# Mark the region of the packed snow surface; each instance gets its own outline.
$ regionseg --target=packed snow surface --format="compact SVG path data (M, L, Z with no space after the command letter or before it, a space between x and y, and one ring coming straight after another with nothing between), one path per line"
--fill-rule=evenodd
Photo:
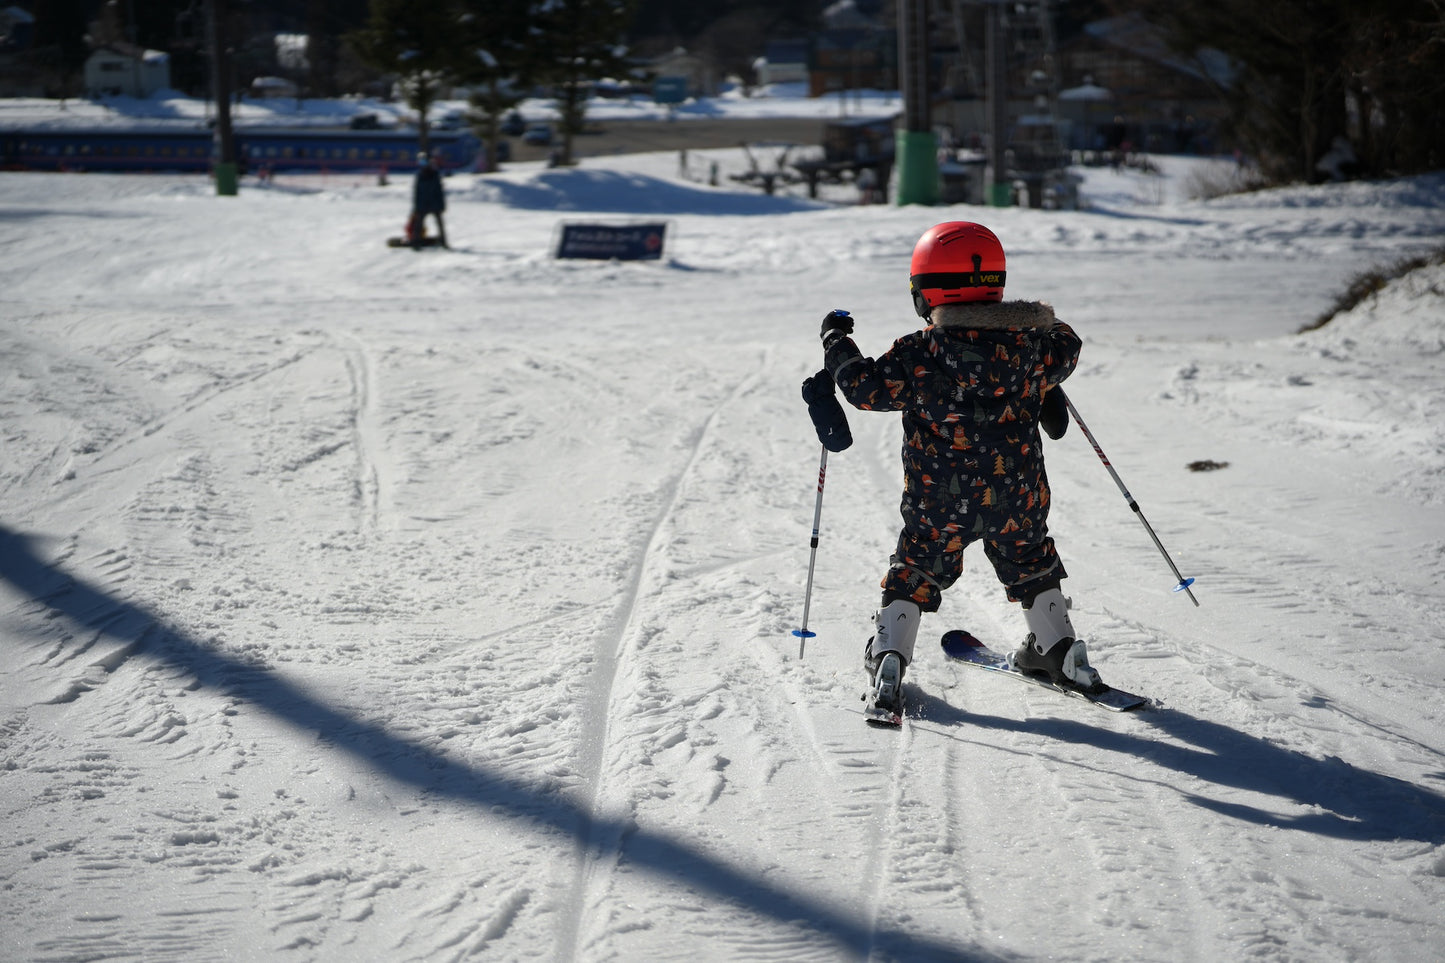
M866 206L711 187L683 178L672 154L449 178L448 251L386 248L407 214L409 184L298 177L219 198L204 177L0 174L0 821L0 958L25 961L140 960L1428 960L1445 944L1445 268L1415 271L1322 328L1300 335L1357 273L1436 246L1445 230L1445 179L1287 189L1208 202L1182 199L1191 164L1165 164L1163 175L1085 171L1086 211ZM797 651L820 450L798 388L819 365L818 322L833 307L853 311L863 351L874 355L918 324L907 295L908 253L923 229L948 218L985 221L1008 248L1010 296L1048 300L1086 342L1069 394L1200 600L1194 608L1079 430L1045 444L1073 615L1105 680L1155 698L1160 708L1123 716L943 661L935 639L953 626L1010 647L1024 630L980 552L925 626L905 684L911 714L900 732L863 725L861 655L898 525L898 417L849 411L855 446L829 458L806 654ZM560 261L549 252L561 222L667 220L666 256L652 263Z

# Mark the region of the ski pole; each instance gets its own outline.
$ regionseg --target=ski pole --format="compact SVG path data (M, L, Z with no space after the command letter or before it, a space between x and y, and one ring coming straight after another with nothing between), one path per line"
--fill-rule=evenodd
M803 659L806 640L817 634L807 629L819 535L821 511L826 471L828 449L823 445L821 452L811 540L811 550L801 627L792 633L800 639L799 650L799 659Z
M827 457L829 450L841 452L851 445L852 439L845 414L835 395L835 383L825 368L803 382L802 396L807 405L818 437L822 445L812 530L810 558L801 627L792 633L800 639L799 658L803 658L807 638L816 635L807 629L820 527L821 509L826 473Z
M1070 414L1088 440L1120 491L1165 560L1178 581L1174 588L1175 592L1184 591L1196 607L1200 605L1190 589L1195 580L1182 575L1142 512L1137 502L1128 490L1070 399L1062 393L1062 389L1056 387L1052 390L1059 391Z

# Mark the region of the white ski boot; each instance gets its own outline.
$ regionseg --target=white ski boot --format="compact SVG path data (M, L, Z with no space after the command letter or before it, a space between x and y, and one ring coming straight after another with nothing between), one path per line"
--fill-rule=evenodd
M1011 661L1014 668L1026 674L1046 676L1055 684L1094 694L1107 690L1096 670L1088 663L1087 648L1083 640L1078 640L1068 615L1069 602L1058 588L1041 592L1024 612L1029 634L1025 642L1014 654Z
M865 715L871 724L900 725L904 709L902 683L904 672L913 655L921 613L916 603L902 599L892 601L877 614L875 634L865 648L865 667L869 673L870 683L866 701Z

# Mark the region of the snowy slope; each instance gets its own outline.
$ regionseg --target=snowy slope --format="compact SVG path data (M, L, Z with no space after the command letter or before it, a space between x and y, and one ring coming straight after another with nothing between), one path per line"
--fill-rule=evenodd
M0 349L0 805L10 842L0 854L0 958L20 960L994 960L1421 960L1445 941L1445 699L1440 613L1445 610L1445 273L1420 271L1321 330L1297 336L1357 271L1438 245L1445 223L1443 180L1287 190L1201 204L1177 199L1170 179L1090 172L1088 212L828 206L678 182L675 156L647 156L449 181L451 252L386 249L407 208L408 185L297 178L218 199L200 178L0 174ZM860 652L898 522L897 420L853 411L855 447L830 459L807 658L796 657L819 450L797 389L818 364L817 319L834 306L854 311L864 351L878 353L915 322L905 293L908 251L923 228L950 217L985 220L1010 250L1010 294L1047 299L1086 339L1070 394L1202 600L1192 608L1077 430L1047 448L1068 591L1104 678L1160 699L1162 710L1123 717L944 663L927 640L907 680L915 715L900 733L862 725ZM556 262L547 247L562 219L668 219L669 256L659 264ZM1006 645L1023 630L979 554L922 639L958 624Z

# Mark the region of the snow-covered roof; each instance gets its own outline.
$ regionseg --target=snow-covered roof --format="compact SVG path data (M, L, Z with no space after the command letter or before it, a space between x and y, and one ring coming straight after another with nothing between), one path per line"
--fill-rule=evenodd
M145 49L126 43L113 43L99 46L92 52L92 56L107 54L122 58L139 60L147 64L163 64L169 62L169 54L164 51Z
M1103 102L1113 100L1115 95L1109 89L1093 83L1086 83L1079 86L1060 91L1058 96L1060 100L1071 101L1084 101Z

